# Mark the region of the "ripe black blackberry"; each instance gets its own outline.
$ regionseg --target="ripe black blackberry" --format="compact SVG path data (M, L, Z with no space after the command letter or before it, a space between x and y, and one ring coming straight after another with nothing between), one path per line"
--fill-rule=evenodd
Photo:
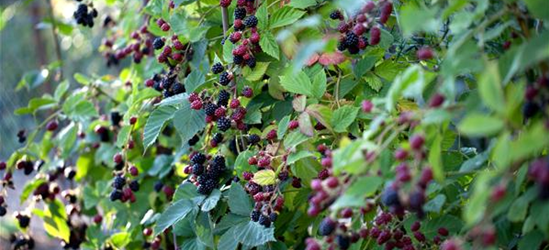
M260 224L266 227L267 228L269 228L271 225L271 221L269 217L264 215L265 214L261 214L259 217L259 221L258 219L259 224Z
M193 164L192 167L192 174L197 175L202 175L204 172L204 166L200 164Z
M250 215L251 220L255 222L257 222L259 220L261 213L259 211L255 210L253 210Z
M18 214L17 217L18 222L20 227L23 228L27 228L29 226L30 222L30 217L26 215Z
M269 215L269 217L271 221L272 222L276 221L277 217L278 217L277 213L273 212Z
M190 139L188 141L189 146L193 146L197 144L200 139L198 135L195 135Z
M221 143L223 140L223 135L221 133L218 133L214 134L214 135L212 139L217 143Z
M338 42L337 47L338 50L340 51L344 51L348 48L347 47L345 42L340 42L342 41Z
M347 48L350 54L358 54L360 51L360 49L356 46L351 46Z
M153 46L155 50L161 49L165 44L163 40L161 39L163 38L158 37L156 38L155 38L153 42Z
M244 61L243 57L238 55L234 56L233 57L233 63L239 65L243 63Z
M195 164L201 164L205 163L206 159L206 156L203 154L199 152L198 152L194 154L191 159L191 162Z
M207 103L205 106L205 111L206 115L210 116L214 116L215 114L215 110L218 108L216 104L211 103Z
M221 117L217 122L217 125L218 129L224 132L228 130L231 126L231 121L225 117Z
M219 82L222 86L226 86L230 83L229 74L228 72L225 72L221 73L221 74L219 78Z
M216 188L217 184L215 180L211 179L207 179L202 183L200 184L197 190L198 192L199 193L203 195L207 195L209 194Z
M180 94L185 92L185 86L183 84L179 83L175 83L172 87L171 91L173 94L174 95Z
M117 189L113 190L110 194L110 199L111 201L115 201L121 199L123 195L122 191L121 191Z
M211 69L212 73L217 74L218 74L224 71L224 66L220 63L218 62L213 65Z
M118 189L122 189L126 183L126 181L124 177L120 176L116 176L114 179L113 184L112 183L113 188Z
M4 206L0 206L0 217L2 217L7 214L7 210Z
M239 7L235 8L234 15L234 19L244 19L246 16L246 9L244 8L237 8Z
M350 238L348 236L344 235L337 235L336 240L336 242L340 249L344 250L349 248L350 246Z
M223 156L219 155L218 155L214 157L212 161L212 165L217 167L224 168L225 168L226 164L225 166L225 158Z
M119 126L120 122L122 119L122 117L119 112L113 111L113 113L112 111L110 115L111 117L111 122L113 126Z
M341 18L342 16L341 12L338 10L336 10L330 13L330 18L334 20L337 20Z
M359 38L355 33L351 32L348 32L346 33L345 44L347 47L358 46Z
M217 105L222 106L227 106L230 98L230 93L225 90L221 90L219 93L217 103Z
M161 181L156 181L158 182L155 182L154 186L154 190L157 192L160 192L162 189L164 185Z
M323 219L320 224L319 227L319 235L323 236L327 236L334 232L337 225L337 223L330 218L328 217L324 219Z
M248 136L248 140L251 145L254 145L260 142L261 139L259 135L255 134L251 134Z
M255 27L258 23L258 19L253 15L251 16L250 16L245 19L244 18L243 24L247 27Z
M246 63L250 68L254 68L256 65L256 59L254 57L250 57L246 62Z
M140 186L139 185L138 181L136 180L132 180L134 181L130 182L129 186L131 190L135 192L139 191Z

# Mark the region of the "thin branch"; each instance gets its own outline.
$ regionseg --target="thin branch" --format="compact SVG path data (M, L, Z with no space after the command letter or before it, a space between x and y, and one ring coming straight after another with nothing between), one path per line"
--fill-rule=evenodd
M226 7L221 7L222 9L222 16L223 32L223 36L226 38L229 27L228 10Z
M57 59L60 63L59 70L59 79L63 79L63 63L60 45L59 37L57 29L57 23L55 17L54 17L52 0L49 0L48 3L49 4L48 13L51 20L52 26L52 35L53 35L56 54Z

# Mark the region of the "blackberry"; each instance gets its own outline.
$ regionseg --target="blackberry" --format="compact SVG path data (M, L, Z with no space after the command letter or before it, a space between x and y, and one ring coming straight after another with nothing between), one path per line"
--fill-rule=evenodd
M359 41L359 38L355 33L351 32L347 32L346 34L345 43L347 47L357 46Z
M230 95L226 90L221 90L218 96L217 105L222 106L227 106L229 101Z
M173 96L173 93L167 89L166 88L163 92L163 96L166 98Z
M244 61L243 56L237 55L233 57L233 63L239 65L243 63Z
M269 217L262 214L261 214L258 221L259 223L260 224L266 227L267 228L269 228L271 225L271 221Z
M252 221L256 222L258 221L261 214L259 211L255 210L252 211L250 216Z
M172 87L172 93L175 95L180 94L185 92L185 90L186 90L184 85L180 83L175 83Z
M337 47L338 50L341 51L345 51L347 48L346 44L344 43L346 42L340 42L342 41L338 42Z
M0 206L0 217L2 217L7 214L7 210L4 206Z
M116 176L113 182L112 186L116 189L122 189L126 183L126 181L124 177L120 176Z
M217 74L218 74L224 71L224 66L220 63L218 62L213 65L211 69L212 73Z
M522 112L525 118L530 118L537 114L540 109L540 107L537 103L530 101L529 101L525 103L523 107Z
M250 134L248 137L249 143L253 145L254 145L260 142L261 139L259 135L255 134Z
M202 175L204 172L204 166L200 164L193 164L192 167L192 174L197 175Z
M29 226L30 222L30 217L26 215L19 215L17 218L19 225L22 228L27 228Z
M243 24L247 27L255 27L258 23L258 19L253 15L251 16L250 16L245 19L244 18Z
M113 111L115 112L111 112L111 122L113 126L119 126L119 124L122 119L122 117L119 112Z
M228 130L231 126L231 121L228 119L224 117L222 117L217 121L217 125L218 129L224 132Z
M334 232L337 225L337 223L330 218L328 217L326 217L326 218L322 220L319 226L319 235L323 236L327 236L333 233Z
M223 140L223 135L221 133L218 133L214 134L214 135L212 139L217 143L221 143Z
M358 54L360 50L359 49L357 46L352 46L348 47L348 50L350 54Z
M157 181L154 185L154 189L156 192L160 192L162 189L164 185L163 184L161 181Z
M191 158L191 162L195 164L201 164L205 163L206 159L206 156L204 154L197 152L199 153L195 153Z
M153 88L158 91L162 91L162 88L160 82L156 82L153 84Z
M340 11L338 10L336 10L330 13L330 18L334 20L337 20L341 18L342 16Z
M269 217L271 221L272 222L276 221L277 217L278 217L277 213L274 212L270 214Z
M246 62L246 63L250 68L254 68L256 65L256 61L254 57L249 58Z
M398 205L400 204L399 200L398 193L394 188L386 188L381 195L381 201L385 206L389 206Z
M88 10L88 6L84 4L79 4L77 8L76 13L77 14L81 16L87 15Z
M217 166L221 168L225 168L226 164L225 166L225 158L223 156L219 155L217 155L217 157L216 155L212 161L212 165L215 166Z
M138 182L139 181L135 180L131 182L130 182L129 186L131 190L135 192L139 191L139 187L140 187Z
M188 141L189 146L194 146L200 139L198 135L195 135L190 139Z
M163 40L161 39L163 38L158 37L154 39L153 44L154 49L157 50L161 49L165 44Z
M219 78L219 82L222 86L226 86L230 83L229 74L228 72L225 72L221 73L221 74Z
M348 249L350 246L350 238L348 236L344 235L337 235L336 240L336 242L340 249L345 250L343 249Z
M125 164L124 162L121 162L117 164L116 163L115 168L118 172L119 171L123 169Z
M197 192L203 195L207 195L211 193L216 186L217 184L215 180L211 179L207 179L198 187Z
M244 19L246 16L246 9L244 8L237 8L239 7L235 8L234 15L234 19Z
M216 109L218 108L216 104L211 103L207 103L205 106L205 111L206 115L210 116L214 116L215 114Z
M122 191L121 191L117 189L113 190L110 194L110 199L111 201L115 201L121 199L123 195Z

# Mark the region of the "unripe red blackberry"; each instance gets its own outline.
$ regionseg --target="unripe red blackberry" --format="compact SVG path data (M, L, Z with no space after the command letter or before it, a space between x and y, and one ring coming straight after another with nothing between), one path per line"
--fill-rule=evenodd
M429 60L433 58L434 56L434 54L431 48L427 47L422 47L417 51L416 56L421 60Z
M297 120L294 120L290 121L288 125L288 129L293 130L299 127L299 122Z
M242 33L237 31L238 32L234 32L230 35L229 40L229 41L233 43L233 44L238 42L241 38L242 37Z
M231 4L232 0L220 0L220 6L225 7L227 7Z
M249 98L253 97L253 89L248 86L244 86L243 90L242 91L242 95L247 98Z
M114 163L118 164L122 163L123 159L123 157L121 153L116 153L113 157L113 159Z
M370 45L375 45L379 44L381 37L381 32L379 28L375 26L370 29L370 37L369 41Z
M51 120L53 121L48 122L46 126L46 129L49 131L53 131L57 129L58 127L58 122L55 120Z
M415 221L411 226L411 231L415 232L419 230L421 226L421 223L419 221Z
M139 173L139 169L138 171L137 167L133 166L132 165L129 169L130 174L133 176L137 176Z
M99 214L98 214L94 216L93 221L94 223L99 224L102 222L103 217Z
M253 177L254 176L253 173L249 172L244 172L243 175L243 179L247 181L251 180Z
M250 42L254 43L258 44L256 43L259 43L260 39L260 37L259 33L255 32L256 33L252 33L250 37Z
M345 208L340 212L342 213L340 213L343 218L349 218L353 216L353 210L350 208Z
M237 99L233 99L230 103L230 107L231 109L235 109L239 107L240 105L240 101Z
M410 145L412 149L416 150L420 150L422 147L425 141L425 138L422 136L424 135L413 135L410 139Z
M151 236L153 232L154 231L150 228L145 228L143 231L143 235L147 236Z
M154 80L152 79L147 79L145 82L145 86L148 87L153 87L154 85Z
M462 249L460 245L456 240L452 239L447 239L449 240L444 241L441 246L441 250L460 250Z
M250 157L248 160L248 164L252 165L256 165L258 163L257 158L253 157Z
M196 100L192 102L190 106L192 108L190 109L198 110L202 109L202 101L198 100Z
M439 235L444 236L448 236L449 234L449 232L446 228L442 227L440 229L439 227L437 231Z
M326 180L326 185L330 188L335 188L339 185L339 181L336 176L332 176L327 179Z
M330 157L326 157L321 160L321 164L323 167L330 168L332 165L332 158Z
M161 27L162 31L166 32L170 30L171 27L170 26L168 23L163 23Z
M0 171L5 170L7 168L7 164L3 161L1 161L0 164Z
M272 140L276 139L277 135L277 131L274 129L271 130L267 133L266 138L268 140Z
M506 192L506 186L502 185L497 185L492 191L491 195L491 199L493 202L497 202L499 201L505 196Z

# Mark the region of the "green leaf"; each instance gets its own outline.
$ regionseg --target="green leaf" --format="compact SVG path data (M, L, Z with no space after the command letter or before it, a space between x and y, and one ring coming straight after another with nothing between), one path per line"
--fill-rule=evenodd
M248 172L255 172L256 168L257 167L248 164L248 159L256 154L255 153L249 150L245 151L241 152L237 157L235 161L234 168L238 176L241 176L243 172L247 171Z
M439 9L434 6L430 8L425 8L419 9L416 5L412 4L406 4L402 6L400 13L400 21L399 23L403 31L404 36L410 37L414 33L420 31L435 33L440 30L441 23L440 19L435 18Z
M293 0L295 1L291 1L289 5L287 6L289 6L300 9L305 9L309 7L311 7L317 5L317 4L316 0Z
M74 144L76 143L77 137L78 129L75 123L71 122L69 125L64 128L57 134L56 141L58 146L62 153L63 158L64 157L68 157L74 148Z
M236 228L232 227L223 234L220 238L217 246L219 250L236 250L238 246L239 242L235 240L234 233L235 235L235 229Z
M277 137L280 141L283 138L286 133L290 119L290 115L286 116L282 119L280 121L278 124L277 133Z
M478 85L479 92L482 99L485 105L501 114L505 114L505 106L504 95L501 83L499 72L496 63L489 63L483 73L480 77Z
M273 170L267 169L266 170L262 170L258 171L254 174L253 181L258 184L262 186L271 185L276 183L277 178L276 174Z
M434 198L425 203L423 207L423 210L427 212L431 212L440 213L442 207L446 201L446 196L442 194L439 194Z
M161 233L165 231L164 230L173 225L184 218L190 213L194 206L194 204L190 200L182 199L170 205L162 214L158 219L154 231L156 236Z
M255 14L255 15L258 20L258 27L261 31L262 29L262 34L267 34L267 32L263 32L268 26L269 18L268 20L268 15L267 4L261 4L261 5L257 10ZM264 39L263 37L260 41L260 43L262 39Z
M47 69L44 69L40 70L33 70L28 72L24 74L22 78L19 82L16 87L16 90L20 90L21 88L25 87L30 90L40 86L41 85L45 82L49 75L49 71Z
M253 247L263 245L271 241L277 241L274 237L274 227L267 228L263 226L256 222L248 221L235 226L233 237L239 242L245 245Z
M383 183L383 181L381 177L375 176L366 176L358 179L358 180L351 184L351 185L345 193L345 194L353 196L368 197L374 194Z
M54 99L59 102L63 96L67 91L69 88L69 83L66 79L65 81L62 81L57 87L54 93Z
M309 105L306 109L306 111L309 115L313 117L319 122L323 125L330 130L334 130L333 129L331 125L331 122L333 114L331 109L326 106L318 104L312 104L314 105Z
M285 26L291 24L295 22L305 14L305 12L289 7L282 7L284 8L277 9L272 15L270 19L270 28L272 29Z
M333 155L333 169L335 173L339 173L343 171L346 171L350 173L360 173L364 168L365 164L365 160L363 156L362 150L360 150L362 146L360 141L354 141L344 147L341 147L336 150L334 150Z
M205 119L205 113L203 109L198 111L190 108L190 102L183 102L181 108L174 114L173 119L173 123L175 127L179 133L183 142L186 143L190 139L198 132L204 128L206 124Z
M532 231L525 235L521 237L521 238L518 243L518 250L524 250L539 249L539 248L542 243L544 239L544 234L538 230L534 230L536 231Z
M442 151L441 147L442 139L442 135L438 134L437 134L432 144L431 145L431 149L429 152L428 160L432 167L434 177L439 183L443 183L444 179L444 170L442 160L442 154L441 156Z
M406 70L397 76L394 81L390 88L386 98L386 108L389 112L393 109L397 101L402 97L416 97L421 96L424 87L426 82L423 69L418 65L414 64L406 69Z
M358 107L350 106L344 106L334 111L332 118L331 123L333 127L334 131L339 132L339 133L346 132L347 127L352 124L355 120L358 114L359 109Z
M362 58L364 59L359 60L353 68L353 72L357 78L361 77L367 72L371 69L372 69L375 64L379 58L379 56L375 55L369 55Z
M252 209L252 203L249 198L249 195L246 193L241 185L237 183L233 183L230 188L228 194L229 198L228 202L229 206L231 212L235 214L245 216L249 216Z
M210 223L210 219L208 213L200 213L197 217L195 223L195 232L197 236L198 241L203 244L210 247L214 247L214 242L213 235Z
M221 193L218 188L212 191L212 192L204 201L202 205L201 210L207 212L213 209L217 204L220 199L221 195Z
M370 88L371 88L377 92L379 92L383 86L383 83L381 79L374 74L370 72L368 73L362 77L366 82Z
M474 181L473 186L472 194L469 200L465 205L462 211L464 220L468 226L474 225L481 220L485 212L487 205L486 203L489 197L490 193L485 191L489 189L489 182L493 174L494 173L488 172L481 172L476 176Z
M121 128L117 136L116 146L120 148L123 148L127 142L129 138L129 136L131 132L131 126L126 125Z
M259 44L262 50L263 51L270 56L278 60L280 59L279 57L280 49L278 44L274 36L269 32L265 32L260 36L262 36L259 42Z
M143 145L145 150L151 145L155 142L162 128L167 121L173 118L174 114L177 110L171 106L161 106L153 111L149 117L146 124L144 129L143 140Z
M111 243L117 248L123 248L130 243L131 240L130 235L131 237L130 233L126 232L118 232L120 233L113 234L110 239Z
M314 157L315 155L315 154L309 151L305 150L300 150L298 151L290 154L287 158L286 163L287 165L291 165L300 160L304 158L310 157Z
M520 134L516 141L511 141L509 148L511 148L510 157L509 162L514 162L518 160L537 155L540 152L549 145L549 138L546 134L546 131L543 124L541 122L534 125Z
M191 200L196 204L198 204L202 202L205 198L205 196L201 195L197 192L197 188L192 183L188 182L185 182L179 186L176 191L174 195L174 201L176 201L184 199Z
M229 42L225 42L223 45L223 58L226 63L232 63L233 61L233 57L232 52L235 47L235 46L233 43ZM265 35L264 34L260 41L260 45L261 45L261 41L265 39ZM265 50L265 47L264 49L262 45L262 49Z
M92 80L88 77L84 75L79 73L75 73L74 75L74 79L79 83L86 86L90 84Z
M312 91L313 96L319 99L323 97L323 96L326 91L326 75L324 70L319 70L318 73L313 76L312 77Z
M462 120L458 126L458 130L465 135L473 137L490 136L497 134L504 126L504 122L500 119L496 117L478 113L471 113Z
M201 71L197 70L193 70L187 77L185 80L185 84L186 92L190 93L193 92L199 88L199 87L205 83L205 76Z
M528 8L528 9L532 14L534 16L541 19L545 19L545 21L549 21L549 11L547 3L547 1L543 0L524 0L524 2ZM530 249L534 249L536 248L532 248Z
M314 96L312 91L313 87L311 81L304 71L300 71L296 74L291 73L289 70L284 76L280 76L280 83L287 91L298 94L303 94L312 97Z
M263 78L264 75L270 63L271 62L257 62L256 66L252 69L248 67L245 67L242 71L243 75L246 79L247 80L251 82L258 81Z
M49 203L43 214L44 228L50 236L55 237L62 239L67 242L69 242L70 234L70 229L66 223L67 217L65 210L65 206L58 200L54 200L53 202Z
M299 127L299 131L305 135L310 137L314 136L314 129L312 125L311 119L309 114L304 112L305 113L301 113L298 118Z
M27 199L30 194L38 187L42 184L47 182L43 179L36 179L36 180L28 182L23 189L20 196L20 204L23 204Z
M294 147L308 140L310 138L309 137L299 132L295 131L290 133L289 133L284 141L284 145L286 149L289 149Z
M520 197L514 201L508 211L507 215L507 219L511 222L522 222L526 217L528 211L528 207L530 203L531 202L537 197L538 191L536 187L532 187Z

